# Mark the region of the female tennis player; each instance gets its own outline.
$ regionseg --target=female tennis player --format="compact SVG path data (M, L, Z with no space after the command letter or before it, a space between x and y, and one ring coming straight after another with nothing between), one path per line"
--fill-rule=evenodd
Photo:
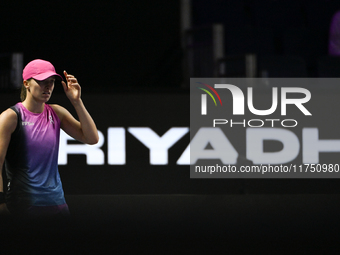
M87 144L96 144L98 140L98 133L95 123L86 109L81 99L81 88L76 78L64 71L66 83L60 75L56 73L54 66L48 61L37 59L27 64L23 71L23 85L21 93L21 101L3 112L0 116L0 214L8 214L16 216L65 216L69 214L58 170L58 156L60 128L73 138ZM63 107L56 104L47 104L52 94L56 79L60 79L66 95L74 107L78 116L79 122ZM2 176L4 162L8 181L5 197Z

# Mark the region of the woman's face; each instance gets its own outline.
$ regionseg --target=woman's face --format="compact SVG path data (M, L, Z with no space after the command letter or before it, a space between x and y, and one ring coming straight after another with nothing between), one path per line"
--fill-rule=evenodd
M52 94L54 87L55 79L54 77L50 77L46 79L41 81L40 81L33 79L31 79L28 83L28 89L27 94L31 94L31 95L35 100L40 101L47 102L50 98Z

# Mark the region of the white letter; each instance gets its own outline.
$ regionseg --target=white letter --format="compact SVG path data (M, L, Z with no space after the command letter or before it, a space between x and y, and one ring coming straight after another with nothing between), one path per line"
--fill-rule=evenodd
M191 141L189 145L183 153L179 160L178 160L177 164L185 164L185 159L190 153L190 160L191 164L195 164L199 159L219 159L225 164L235 164L237 161L238 154L228 139L225 135L220 128L200 128ZM205 149L209 143L213 149Z
M115 128L108 128L108 136L107 140L108 152L108 164L111 165L124 165L126 162L126 148L125 133L125 129L121 127L117 127Z
M282 120L281 125L284 127L293 127L297 126L297 123L298 124L296 120L292 119L284 119L286 120ZM284 125L284 121L285 123L287 121L291 121L295 123L295 125L292 126Z
M248 121L248 126L251 127L261 127L265 124L264 123L261 119L252 119ZM261 122L261 125L259 126L255 126L250 124L250 122L254 122L252 121L257 121Z
M105 161L104 159L105 157L104 153L100 148L104 143L105 140L103 135L99 130L98 133L99 137L99 141L98 143L94 145L80 144L68 144L67 141L70 140L75 140L64 132L65 131L61 130L60 135L59 157L58 162L59 165L66 165L67 163L67 155L70 154L85 154L87 159L86 161L88 165L104 165Z
M150 150L150 164L155 165L163 165L168 164L168 149L172 146L190 130L187 127L183 128L172 128L167 131L162 137L159 136L151 129L147 127L145 128L128 128L128 131L133 135L141 142Z
M226 88L230 90L232 94L233 100L233 115L244 115L244 96L242 90L238 88L238 87L234 85L224 84L215 84L215 88Z
M289 104L294 104L306 115L313 115L301 104L308 102L311 98L311 94L309 90L302 88L281 88L281 115L286 115L286 105ZM295 99L288 99L287 100L286 95L288 92L297 93L303 93L307 96L305 98Z
M271 121L272 123L271 127L274 127L274 121L279 121L279 119L264 119L267 121Z
M247 158L253 161L254 164L278 164L290 162L296 158L299 152L300 148L299 140L294 133L290 131L285 129L273 128L263 128L259 129L255 128L247 128L246 133L246 150ZM282 150L278 152L263 152L263 140L273 140L282 142L283 146Z
M180 157L177 161L176 163L179 165L190 165L190 144L189 144Z
M202 94L201 97L201 115L206 115L207 113L207 98L206 94Z
M302 132L303 144L303 163L319 163L319 152L340 152L340 140L338 139L329 139L319 140L318 129L316 128L303 128Z
M227 124L228 122L228 120L224 119L214 119L213 122L213 126L214 128L216 124Z
M233 127L233 124L236 124L234 125L238 124L242 124L244 128L246 125L245 119L243 119L243 122L233 122L232 118L230 121L230 127Z
M253 103L253 93L252 89L254 88L249 87L248 90L248 107L250 111L254 114L259 115L269 115L273 113L276 110L278 102L277 97L277 88L275 87L273 87L272 94L272 105L270 109L266 110L258 110L254 108Z

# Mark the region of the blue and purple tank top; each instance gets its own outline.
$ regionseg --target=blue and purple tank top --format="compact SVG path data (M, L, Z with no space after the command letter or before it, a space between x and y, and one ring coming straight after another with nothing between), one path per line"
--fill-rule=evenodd
M42 113L33 113L29 111L20 103L10 108L15 111L18 117L18 123L16 128L11 137L5 161L6 171L8 180L7 199L7 204L9 208L16 208L24 205L29 206L49 206L65 204L64 194L58 168L58 158L60 125L60 120L52 107L46 104Z

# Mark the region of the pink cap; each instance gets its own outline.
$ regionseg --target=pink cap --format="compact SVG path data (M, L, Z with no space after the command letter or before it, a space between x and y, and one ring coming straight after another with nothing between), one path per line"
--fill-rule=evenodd
M38 59L37 59L28 63L23 70L23 75L22 73L23 80L27 80L31 78L33 78L40 81L48 78L52 76L57 76L55 77L63 79L62 78L59 74L57 74L53 65L49 62L44 60Z

